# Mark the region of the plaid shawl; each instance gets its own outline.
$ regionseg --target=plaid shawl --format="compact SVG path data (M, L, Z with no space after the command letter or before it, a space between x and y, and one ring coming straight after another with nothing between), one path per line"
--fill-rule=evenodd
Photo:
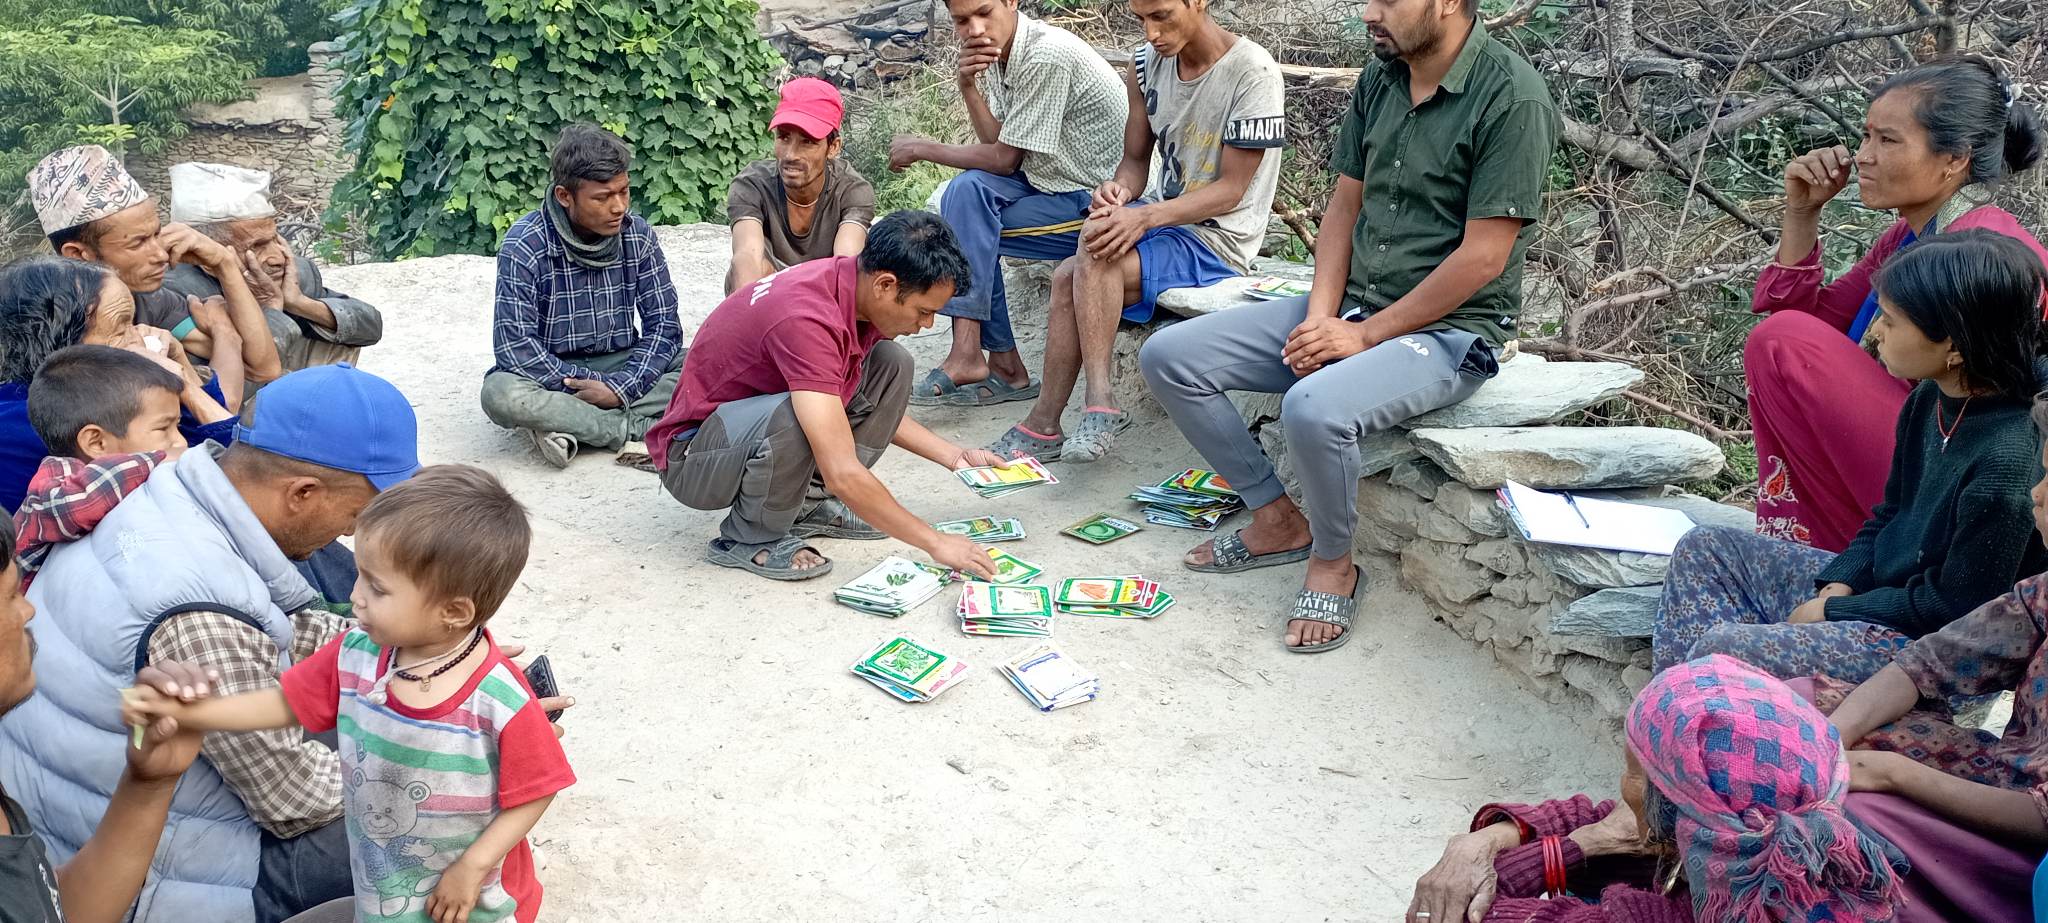
M24 592L53 547L84 537L130 493L147 481L155 467L165 461L165 452L107 456L90 462L67 457L46 457L31 480L25 498L15 514L16 550Z
M1841 810L1851 773L1837 731L1822 714L1780 682L1730 657L1715 655L1668 668L1637 696L1626 719L1626 737L1656 792L1676 807L1675 838L1698 920L1725 923L1890 921L1902 897L1899 880L1907 864L1891 845L1861 830Z

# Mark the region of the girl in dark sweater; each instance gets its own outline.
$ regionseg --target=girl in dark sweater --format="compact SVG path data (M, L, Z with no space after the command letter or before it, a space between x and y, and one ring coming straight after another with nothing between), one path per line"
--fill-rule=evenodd
M1929 240L1889 260L1876 277L1880 314L1872 327L1879 359L1894 376L1918 381L1898 417L1896 444L1883 501L1841 555L1736 529L1702 527L1685 536L1673 555L1652 635L1656 669L1713 653L1728 654L1785 679L1823 673L1854 682L1868 678L1889 663L1895 651L2007 591L2021 577L2048 569L2048 556L2035 533L2028 490L2040 476L2039 441L2028 414L2044 375L2042 299L2048 272L2034 253L2005 235L1968 229Z

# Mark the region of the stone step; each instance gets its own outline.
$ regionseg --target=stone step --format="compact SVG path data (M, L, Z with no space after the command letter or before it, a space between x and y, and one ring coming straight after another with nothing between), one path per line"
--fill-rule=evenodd
M1605 362L1546 362L1539 356L1520 353L1502 365L1500 373L1460 403L1418 416L1401 425L1408 429L1437 428L1515 427L1555 423L1570 415L1612 399L1642 380L1643 371L1624 364Z
M1259 300L1244 293L1254 283L1267 275L1307 283L1313 278L1313 267L1305 264L1269 258L1254 259L1250 274L1223 280L1207 287L1169 289L1161 292L1156 302L1159 308L1180 316L1190 318L1202 316Z
M1605 589L1578 599L1559 610L1550 620L1547 629L1551 634L1569 636L1596 636L1616 638L1647 638L1651 636L1653 622L1662 594L1661 586L1643 586Z
M1720 450L1707 440L1690 432L1656 427L1486 427L1467 429L1424 428L1409 433L1415 447L1457 481L1476 488L1498 488L1510 480L1541 489L1582 489L1656 486L1705 480L1719 474L1726 462Z

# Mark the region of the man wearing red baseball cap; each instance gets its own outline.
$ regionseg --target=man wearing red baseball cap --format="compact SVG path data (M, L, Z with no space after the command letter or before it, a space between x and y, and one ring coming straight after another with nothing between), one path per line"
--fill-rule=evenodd
M728 216L732 231L733 255L725 286L727 294L775 272L801 262L833 256L853 256L861 253L876 204L871 185L839 157L843 145L840 135L844 106L839 89L822 79L807 77L790 81L780 90L780 102L769 124L775 138L772 158L750 164L731 182L728 198Z

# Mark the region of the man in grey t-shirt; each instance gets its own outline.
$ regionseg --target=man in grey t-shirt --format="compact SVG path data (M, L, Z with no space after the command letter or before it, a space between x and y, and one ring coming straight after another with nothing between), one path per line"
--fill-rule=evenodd
M1063 260L1075 254L1092 189L1111 177L1122 154L1121 138L1111 127L1124 125L1130 103L1115 71L1079 36L1018 13L1017 0L949 0L948 6L961 47L957 82L979 143L950 146L919 138L897 138L891 146L891 169L900 170L921 161L965 170L947 184L938 209L958 237L972 272L967 294L952 300L942 312L952 317L952 354L913 388L912 403L977 405L1032 398L1038 392L1016 350L999 264L1001 255L1032 260Z
M1206 0L1130 0L1129 7L1144 25L1148 42L1138 48L1126 83L1130 106L1122 160L1112 178L1094 191L1080 251L1055 272L1041 392L1030 413L989 447L1000 455L1024 452L1045 460L1091 462L1106 456L1127 420L1116 397L1112 375L1112 348L1119 320L1149 321L1159 294L1171 288L1200 287L1246 272L1262 241L1275 190L1285 132L1282 77L1272 57L1256 43L1226 31L1211 17ZM1061 418L1081 372L1087 377L1084 411L1075 429L1064 430ZM1141 199L1156 149L1160 180L1151 197Z
M780 102L769 124L774 136L774 156L746 166L730 184L727 206L732 235L732 262L724 283L727 294L798 263L834 256L857 256L863 249L876 206L872 185L840 157L843 100L837 88L822 79L806 77L790 81L780 90Z

